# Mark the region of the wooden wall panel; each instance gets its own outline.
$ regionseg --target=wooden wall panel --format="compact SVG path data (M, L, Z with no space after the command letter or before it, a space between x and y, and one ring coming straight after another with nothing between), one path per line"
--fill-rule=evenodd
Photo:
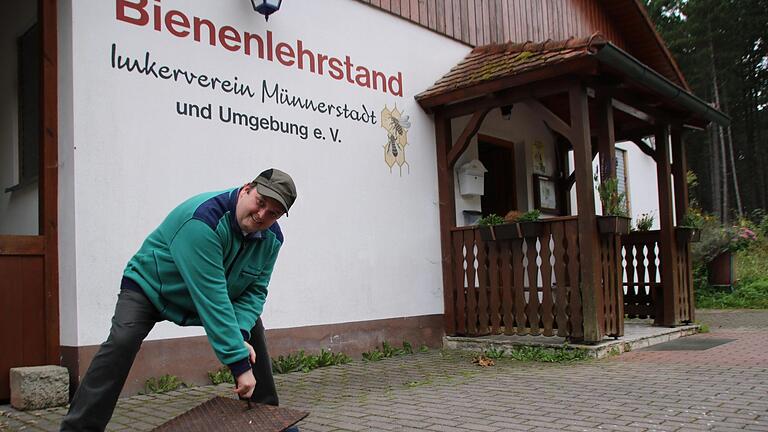
M624 48L626 44L615 24L596 0L359 0L472 46L478 46L493 43L556 40L563 40L572 37L585 37L599 31L608 39L618 46Z
M40 255L0 255L0 343L3 352L0 356L0 400L7 400L10 395L8 371L11 367L41 365L46 364L46 325L45 314L44 257Z

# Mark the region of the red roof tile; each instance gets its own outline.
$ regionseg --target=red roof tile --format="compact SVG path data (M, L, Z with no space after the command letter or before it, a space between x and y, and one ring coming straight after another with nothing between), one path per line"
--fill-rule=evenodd
M494 44L478 47L474 49L459 63L427 90L417 95L416 99L420 101L453 91L496 80L581 57L589 56L606 44L605 38L598 32L587 38L572 38L562 41L553 41L516 43Z

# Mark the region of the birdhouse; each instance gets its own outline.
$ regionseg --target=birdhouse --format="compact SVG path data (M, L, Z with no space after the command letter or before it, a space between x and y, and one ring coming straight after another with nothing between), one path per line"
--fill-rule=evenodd
M482 196L484 193L484 174L488 171L479 160L473 160L462 165L458 170L458 174L460 194L465 197L478 196Z

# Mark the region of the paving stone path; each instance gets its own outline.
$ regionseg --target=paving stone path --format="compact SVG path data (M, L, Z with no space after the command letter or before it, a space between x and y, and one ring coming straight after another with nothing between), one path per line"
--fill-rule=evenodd
M612 358L568 364L525 363L502 359L492 367L482 368L471 363L471 354L438 350L369 363L357 361L346 365L275 377L283 405L312 412L300 425L302 431L328 432L333 431L559 431L768 431L768 311L698 312L698 320L709 325L713 332L690 337L735 340L703 351L664 351L638 350ZM197 387L164 394L131 397L120 401L108 431L148 430L216 395L232 395L231 385ZM55 431L64 412L63 408L21 413L2 405L0 409L0 430Z

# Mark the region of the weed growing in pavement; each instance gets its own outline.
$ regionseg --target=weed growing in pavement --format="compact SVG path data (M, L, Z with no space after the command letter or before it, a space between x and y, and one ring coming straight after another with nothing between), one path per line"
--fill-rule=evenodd
M505 351L503 348L498 348L494 346L491 346L484 351L484 355L489 358L492 359L500 359L504 357Z
M402 342L402 348L395 348L385 340L382 344L382 349L380 350L377 348L371 351L362 353L362 357L364 361L372 362L381 360L383 359L397 356L413 354L413 349L411 344L406 341Z
M419 349L419 352L424 353L429 351L429 347L426 345L421 345Z
M423 381L411 381L404 384L409 388L413 388L421 386L426 385L432 384L434 382L430 379L427 379Z
M213 385L216 385L224 383L234 384L234 379L231 372L232 371L226 366L212 372L208 372L209 379Z
M302 350L296 353L286 355L282 355L272 359L272 369L274 374L282 374L301 371L305 372L322 367L345 364L351 361L350 357L343 353L334 353L321 349L320 353L316 355L312 354L308 355Z
M515 348L509 353L509 357L515 360L522 361L545 362L557 363L579 361L589 358L586 350L580 349L572 349L565 346L554 348L549 348L537 346L521 346Z
M709 325L705 324L703 324L697 321L696 324L700 325L699 326L698 333L708 333L710 332L710 328Z
M141 394L165 393L171 391L184 387L187 385L179 378L173 375L166 374L158 378L152 377L145 381L144 388Z

